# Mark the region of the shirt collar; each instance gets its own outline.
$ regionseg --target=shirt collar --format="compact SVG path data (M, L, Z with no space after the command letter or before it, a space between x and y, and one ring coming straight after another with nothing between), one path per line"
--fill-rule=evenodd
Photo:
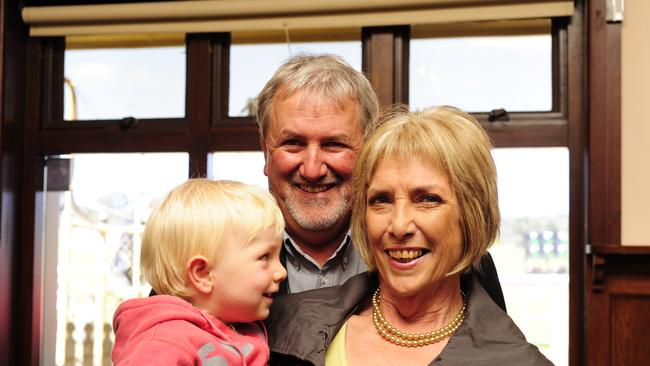
M317 265L316 261L303 251L293 240L286 231L283 234L283 244L288 254L288 258L296 268L298 271L300 268L300 262L297 257L301 257L316 265ZM348 231L335 251L327 260L325 264L329 263L333 259L339 256L343 256L340 261L342 269L345 270L349 262L350 250L353 247L350 245L351 239L351 229L348 229Z

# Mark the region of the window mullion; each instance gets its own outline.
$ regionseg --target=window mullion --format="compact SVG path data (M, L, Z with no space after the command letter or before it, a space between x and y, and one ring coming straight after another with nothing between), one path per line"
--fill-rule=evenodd
M211 43L210 36L206 34L189 34L186 38L187 49L186 106L187 136L187 150L189 154L189 177L207 177L209 139L210 135L211 99L212 64L211 59Z
M394 27L368 27L362 29L363 55L363 70L369 77L372 85L378 97L381 106L386 106L396 103L408 104L408 73L409 64L408 60L409 50L410 26L396 26Z

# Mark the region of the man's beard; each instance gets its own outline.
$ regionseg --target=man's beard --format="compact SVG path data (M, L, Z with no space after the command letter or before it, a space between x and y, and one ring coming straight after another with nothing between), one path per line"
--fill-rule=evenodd
M307 200L300 200L294 196L294 190L301 189L295 186L297 184L306 184L299 178L293 177L289 179L293 187L287 189L284 202L292 218L303 228L307 230L314 231L323 230L331 228L335 225L350 211L351 195L350 188L342 187L341 178L337 177L326 177L322 182L317 185L335 183L338 185L330 189L339 189L338 194L333 197L326 197Z

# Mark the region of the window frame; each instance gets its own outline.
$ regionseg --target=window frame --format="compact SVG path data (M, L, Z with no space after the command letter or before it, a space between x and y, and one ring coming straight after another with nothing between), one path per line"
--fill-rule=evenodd
M74 136L79 133L97 134L101 132L106 133L112 133L118 130L123 130L137 127L155 133L178 133L187 117L169 118L150 118L136 119L137 126L128 127L127 117L119 119L82 120L72 122L64 120L63 107L63 94L65 46L65 39L61 37L43 37L40 51L43 59L41 68L42 72L42 84L44 92L41 101L42 119L40 123L42 131L55 133L54 138L65 139L66 135ZM55 145L54 140L42 143L46 150L50 144ZM74 139L66 142L75 144ZM72 132L78 130L82 132Z
M251 117L227 117L228 93L222 89L229 81L229 57L230 35L226 33L188 34L185 39L187 53L186 96L186 113L183 119L143 119L133 128L120 127L121 120L85 121L73 124L63 121L62 111L53 101L63 101L63 70L64 38L27 38L27 69L33 71L27 79L24 159L36 162L35 169L27 169L21 178L28 183L24 188L22 239L25 245L33 247L23 254L20 279L33 284L31 291L23 292L19 301L31 326L20 332L20 339L32 360L39 361L39 331L41 303L38 295L41 291L38 248L33 248L35 221L33 194L41 189L34 183L43 166L43 156L72 153L103 152L189 152L188 177L207 176L209 153L216 151L259 150L257 128ZM494 142L496 147L569 147L571 156L570 271L571 280L570 295L570 357L572 365L583 358L583 331L578 324L583 324L584 284L578 283L584 272L584 234L581 229L585 219L584 201L585 179L584 175L586 140L584 102L584 41L582 37L582 9L578 9L570 21L561 18L553 20L553 110L549 112L513 112L508 122L487 122L487 114L475 114ZM371 27L362 29L362 56L363 70L370 74L372 86L383 91L382 104L408 103L408 46L410 34L402 27ZM390 78L372 78L373 70L389 70Z
M233 117L228 115L230 46L232 37L230 33L192 34L186 36L187 63L186 78L186 103L185 118L138 119L136 127L128 127L125 119L101 120L85 120L73 123L63 120L63 77L65 41L62 37L41 38L42 78L43 93L41 105L42 118L39 136L39 154L53 154L75 152L195 151L199 153L203 146L209 151L242 151L258 149L257 127L252 117ZM568 146L567 81L567 20L562 18L551 20L552 54L552 110L547 112L509 112L509 120L489 122L488 113L474 113L497 147L549 147ZM368 74L382 105L397 103L408 104L408 92L410 26L368 27L362 29L362 57L363 71ZM203 125L209 123L209 137L206 143L201 137L207 132ZM210 105L205 105L205 95L210 97ZM207 113L208 121L197 122ZM199 58L208 57L209 63ZM388 79L382 75L392 75ZM203 100L201 105L196 100Z

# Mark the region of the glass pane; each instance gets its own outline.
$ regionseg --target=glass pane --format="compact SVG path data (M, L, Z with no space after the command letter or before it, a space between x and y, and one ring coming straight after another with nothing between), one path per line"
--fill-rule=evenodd
M265 160L262 151L255 151L251 152L220 152L211 154L211 159L209 177L216 180L234 180L258 186L264 188L268 188L267 178L263 172Z
M413 39L410 44L410 59L409 94L411 109L418 109L438 105L450 105L472 112L488 112L495 109L503 108L509 111L550 111L552 107L552 72L551 35L546 35L520 36L462 37L453 38Z
M339 55L344 59L354 68L361 71L361 41L338 41L336 42L312 42L284 44L272 44L232 45L230 52L230 85L229 116L247 116L251 114L252 103L266 83L272 76L281 63L291 56L301 53L326 53Z
M568 272L569 153L567 148L500 148L493 151L498 173L499 200L502 217L500 237L490 251L494 258L507 305L508 314L512 317L531 343L536 344L545 355L556 365L568 365L568 309L569 305Z
M125 117L146 118L166 118L183 117L185 113L185 78L186 66L185 47L105 49L65 50L65 76L67 81L64 86L64 120L86 120L121 119Z
M121 301L130 298L147 296L150 288L143 278L139 268L140 244L144 226L153 208L166 192L187 179L188 155L184 153L162 154L76 154L68 156L72 161L72 173L69 190L48 193L38 201L45 201L41 238L44 251L44 318L42 365L110 365L110 357L113 341L112 318L115 310Z

